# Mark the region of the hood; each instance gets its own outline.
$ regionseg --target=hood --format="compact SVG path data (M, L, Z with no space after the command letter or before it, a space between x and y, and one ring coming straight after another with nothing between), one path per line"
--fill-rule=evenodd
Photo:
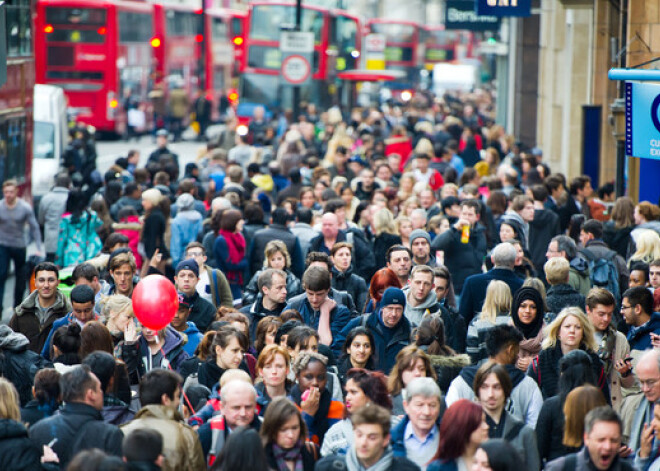
M457 355L444 356L442 355L430 355L431 362L434 367L463 368L468 367L471 363L471 360L468 354L459 354Z
M196 326L194 322L188 321L187 323L187 327L184 332L185 334L189 336L197 333L201 333L201 332Z
M27 437L27 430L25 426L19 422L14 420L8 419L0 419L0 439L6 439L23 437Z
M658 329L660 329L660 313L656 312L653 312L650 317L649 321L637 327L631 327L629 331L629 337L631 340L642 335L648 334L650 332L657 332Z
M406 302L405 311L412 312L419 312L424 311L434 306L437 302L437 297L435 291L431 290L423 303L415 307L410 304L408 296L410 292L410 286L407 286L402 289L406 297Z
M139 410L134 419L147 418L155 418L165 420L170 420L178 422L182 422L183 418L179 412L175 409L161 405L157 404L153 404L145 406Z
M166 331L165 341L163 346L163 350L166 355L184 343L184 336L180 333L174 329L168 327Z
M199 212L194 209L186 209L184 210L180 209L177 213L176 219L177 218L182 218L188 221L193 222L197 222L201 220L202 220L202 216Z
M486 359L480 362L476 365L467 366L461 370L459 376L464 379L471 389L474 383L474 379L477 371L480 366L488 360ZM517 368L515 365L508 364L503 366L505 366L511 378L514 388L518 386L522 382L526 376L526 374Z
M584 276L588 276L589 270L588 261L583 258L579 256L577 256L571 260L569 264L571 268L575 269L580 275Z
M552 286L547 290L547 295L553 294L554 295L565 295L580 294L571 285L563 283L565 284L560 284Z
M331 271L333 276L337 281L341 281L349 279L353 273L353 268L352 263L347 270L343 272L340 272L333 266Z
M5 325L0 325L0 351L5 349L13 351L21 351L26 349L29 345L29 341L26 336L20 333L14 332L9 326Z
M140 223L139 216L129 216L120 222L114 223L112 225L113 230L117 231L122 230L139 230L142 228L142 224Z

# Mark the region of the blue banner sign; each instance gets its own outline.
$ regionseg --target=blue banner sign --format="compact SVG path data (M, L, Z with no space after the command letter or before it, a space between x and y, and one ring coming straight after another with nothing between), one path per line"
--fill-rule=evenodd
M449 30L454 29L477 31L498 31L500 27L500 17L493 15L481 15L476 13L476 5L474 0L447 0L445 4L445 29Z
M626 110L625 108L626 131L625 136L626 154L630 156L660 160L660 84L636 82L626 82L625 89Z
M527 17L531 15L531 0L477 0L477 9L476 11L478 15L488 15L502 17Z

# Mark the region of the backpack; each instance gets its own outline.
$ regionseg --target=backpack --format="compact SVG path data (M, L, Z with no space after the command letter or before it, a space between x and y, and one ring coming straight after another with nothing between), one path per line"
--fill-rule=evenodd
M586 248L581 251L587 259L589 268L589 276L593 287L598 287L606 289L613 294L618 303L620 299L619 274L614 262L617 252L610 249L605 257L597 258L595 254Z

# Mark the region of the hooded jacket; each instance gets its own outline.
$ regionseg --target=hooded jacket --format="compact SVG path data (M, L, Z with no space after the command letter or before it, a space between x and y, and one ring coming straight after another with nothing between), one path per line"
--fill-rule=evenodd
M136 414L135 410L131 409L129 405L112 395L108 394L104 394L104 405L101 413L105 422L114 425L119 426L132 420Z
M54 303L47 311L47 318L41 325L36 313L37 309L36 305L38 294L38 290L34 290L15 310L15 312L8 324L14 332L21 333L26 336L29 341L29 349L37 353L41 352L55 320L62 317L72 310L69 299L58 290L55 293L56 298Z
M355 274L351 265L346 271L340 272L334 267L332 267L332 287L337 290L348 292L351 296L359 313L363 312L366 305L368 294L366 282L363 278Z
M144 406L137 414L135 419L122 427L122 431L127 435L135 430L142 429L154 430L160 433L163 439L163 461L162 470L167 471L206 471L206 465L201 445L196 432L183 422L183 418L176 409L157 404Z
M9 419L0 419L0 468L4 470L42 470L41 463L42 450L28 438L28 433L26 427L21 423L17 421Z
M184 348L184 350L188 355L190 357L194 356L196 348L201 341L203 337L203 335L193 322L188 321L187 326L183 333L186 337L186 342Z
M200 297L200 296L196 290L191 296L186 295L185 298L190 306L190 311L188 321L194 323L197 328L202 332L205 332L208 328L209 324L214 321L216 311L213 304Z
M203 219L199 212L191 208L192 209L179 210L178 214L171 221L170 254L172 258L172 262L174 266L182 259L186 247L189 243L197 240L198 234L202 231Z
M449 355L432 355L428 354L428 350L428 346L423 346L419 348L429 355L430 361L436 373L436 381L443 394L446 394L452 381L459 375L463 368L470 366L471 361L469 355L465 354Z
M519 420L524 421L530 428L535 428L540 411L543 404L543 398L540 389L534 380L527 376L514 365L508 364L504 365L509 373L513 386L510 398L506 406L506 410ZM453 379L444 399L448 408L459 399L476 400L472 386L477 371L481 364L464 367L457 378Z
M420 305L413 307L410 301L411 296L410 293L410 286L406 286L402 289L406 297L406 305L404 311L404 315L409 321L413 328L418 327L425 316L430 315L438 315L440 310L440 305L437 301L437 297L435 291L431 290L424 301Z
M404 314L398 324L392 329L385 327L380 318L380 309L370 314L361 316L350 321L342 330L340 336L336 340L338 345L343 345L348 333L354 328L360 326L367 327L372 333L374 337L374 341L373 356L376 369L388 375L396 362L396 355L404 348L410 344L411 332L412 330L411 325ZM333 336L333 344L335 339Z
M591 281L589 277L589 269L588 262L580 256L577 256L569 262L569 280L568 284L575 288L579 293L586 297L591 289Z
M162 348L158 355L162 357L160 359L160 364L153 364L153 359L147 343L143 336L139 336L137 340L131 343L123 341L117 346L118 352L117 356L123 360L127 368L131 384L139 384L141 377L154 368L171 366L172 370L178 371L183 361L189 357L184 348L184 339L182 335L174 329L169 326L165 328L165 340Z

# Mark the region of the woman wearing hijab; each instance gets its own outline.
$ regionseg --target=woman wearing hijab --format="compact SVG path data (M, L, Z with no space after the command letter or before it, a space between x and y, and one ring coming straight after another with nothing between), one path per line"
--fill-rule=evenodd
M521 371L526 372L533 358L537 356L541 350L541 345L544 338L544 304L542 296L535 288L522 286L515 294L512 305L511 316L514 325L523 335L524 339L520 344L519 356L516 365Z

